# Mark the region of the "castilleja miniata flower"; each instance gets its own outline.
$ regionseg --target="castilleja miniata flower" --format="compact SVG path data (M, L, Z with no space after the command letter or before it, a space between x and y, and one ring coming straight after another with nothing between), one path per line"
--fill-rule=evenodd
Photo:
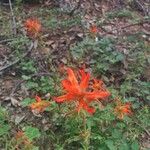
M26 28L27 32L28 35L34 38L37 37L38 34L41 30L41 24L39 20L38 19L34 19L30 18L26 20L24 24L25 28Z
M89 86L90 74L85 72L82 68L82 70L79 70L80 77L80 81L78 81L78 79L75 75L72 69L71 68L67 68L68 77L69 78L62 80L62 86L63 86L66 93L67 94L54 98L56 102L60 103L65 102L75 102L77 108L76 108L79 113L81 109L82 109L86 110L88 113L93 114L95 111L96 110L92 107L88 105L93 101L97 100L98 99L102 99L100 100L107 98L110 94L109 92L105 90L105 91L94 90L92 91L89 90Z
M101 91L105 90L103 81L102 80L98 80L94 78L93 81L93 85L92 86L93 90L97 90Z
M131 103L127 103L123 104L120 100L117 99L116 106L114 110L115 115L120 119L122 120L123 119L125 115L131 115L132 114L131 107Z
M90 33L94 34L95 36L98 32L98 30L96 25L91 25L90 28Z
M31 104L30 105L29 107L33 110L35 110L39 112L43 112L49 105L50 107L50 102L45 100L40 100L42 99L38 96L35 97L36 102L35 102Z

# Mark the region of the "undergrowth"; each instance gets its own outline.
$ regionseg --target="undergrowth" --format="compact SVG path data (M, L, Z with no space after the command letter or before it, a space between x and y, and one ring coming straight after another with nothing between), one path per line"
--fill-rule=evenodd
M81 149L88 150L139 150L143 146L140 142L141 136L149 136L150 116L149 102L150 98L149 94L150 88L149 78L146 74L149 65L149 47L143 39L141 39L140 34L127 36L124 38L100 37L96 40L88 35L81 40L71 45L67 52L70 54L67 54L67 63L63 66L55 66L51 61L48 72L40 73L40 69L36 55L40 55L39 51L44 47L44 42L38 33L42 32L40 29L36 30L31 34L31 30L22 28L21 24L18 23L18 28L23 30L7 44L12 49L14 58L20 58L25 51L29 42L39 40L37 44L38 49L33 49L32 58L28 57L20 61L16 68L17 76L22 82L28 92L28 96L23 98L14 110L21 110L30 116L22 121L18 124L14 123L11 118L12 112L3 104L0 108L0 149L11 150L21 149L24 150L74 150ZM70 19L60 19L61 12L57 9L50 10L41 8L39 11L35 10L33 11L40 19L43 24L45 29L52 31L62 28L64 30L77 26L81 26L81 16L75 16ZM112 12L107 14L108 19L119 18L128 18L132 19L134 16L131 11L126 10L122 10L118 12ZM117 49L117 45L122 42L129 48L123 50ZM35 26L39 27L38 23L31 19L29 23L29 28L32 20ZM2 30L7 21L5 18L2 23ZM20 10L17 8L15 13L19 15ZM30 12L25 18L34 15ZM3 34L9 35L6 30L7 25ZM46 56L53 58L53 54ZM64 72L68 72L68 76ZM90 69L90 75L88 73ZM91 79L88 78L91 75Z

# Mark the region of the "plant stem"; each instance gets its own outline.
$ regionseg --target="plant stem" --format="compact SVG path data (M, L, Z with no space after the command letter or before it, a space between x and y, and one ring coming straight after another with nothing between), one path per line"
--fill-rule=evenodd
M83 130L84 134L83 132L84 136L84 150L89 150L89 132L86 126L86 116L84 112L82 117L83 119Z

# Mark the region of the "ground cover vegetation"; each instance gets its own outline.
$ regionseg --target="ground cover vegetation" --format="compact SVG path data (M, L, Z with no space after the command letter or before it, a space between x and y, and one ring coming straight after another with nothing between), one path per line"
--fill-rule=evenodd
M140 0L135 1L131 0L124 1L120 0L107 0L103 1L89 0L69 1L65 0L25 1L24 0L6 1L2 0L0 6L0 149L3 150L103 150L146 150L150 149L150 78L150 61L149 28L150 30L149 20L148 1Z

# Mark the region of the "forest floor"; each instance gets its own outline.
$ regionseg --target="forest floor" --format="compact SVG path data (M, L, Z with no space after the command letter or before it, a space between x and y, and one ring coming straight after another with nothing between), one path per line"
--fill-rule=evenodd
M68 150L86 149L95 150L146 150L150 149L150 72L150 19L146 11L146 7L142 10L137 10L127 4L120 4L112 2L105 2L101 1L97 2L84 1L79 5L74 12L70 13L71 5L62 4L59 6L54 5L52 2L34 5L28 4L19 4L13 5L13 17L12 15L9 6L0 5L0 150L30 149L49 150ZM66 76L62 67L67 66L75 69L84 67L91 75L103 80L112 96L108 99L108 107L99 110L91 116L88 116L89 120L91 134L87 149L81 141L86 137L76 130L80 126L71 119L68 122L60 111L63 107L67 110L66 105L62 107L54 103L53 96L59 96L62 92L60 80ZM117 96L124 103L129 102L132 106L132 115L126 117L122 120L117 119L110 110L114 107L113 103ZM42 29L37 39L29 38L23 24L29 18L38 18L42 25ZM38 114L28 108L29 104L33 102L36 94L51 102L51 107L42 113ZM18 131L24 131L27 137L31 140L33 145L27 148L21 140L20 144L15 138ZM97 33L93 36L89 28L96 25ZM105 101L104 103L101 107L106 107Z

